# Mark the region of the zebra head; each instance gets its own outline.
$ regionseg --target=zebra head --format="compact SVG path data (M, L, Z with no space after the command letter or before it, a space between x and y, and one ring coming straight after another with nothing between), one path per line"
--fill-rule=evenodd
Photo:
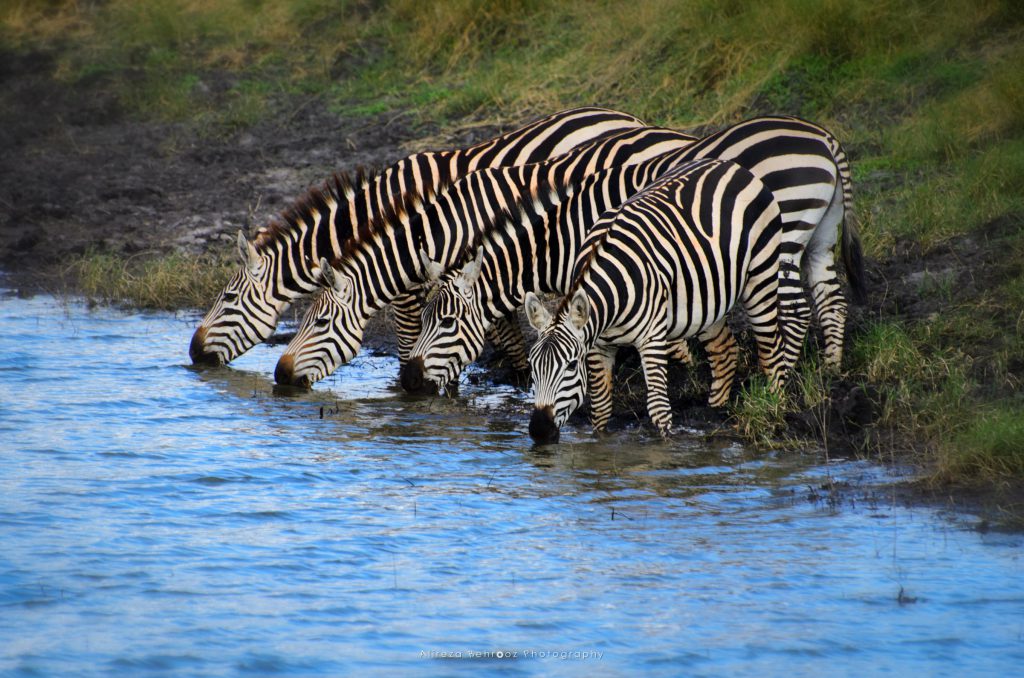
M539 338L530 351L529 356L535 392L535 404L529 427L530 436L538 443L553 443L558 441L560 428L568 418L582 403L586 394L586 370L585 363L587 348L583 330L590 315L590 303L585 292L577 290L564 310L554 319L534 293L527 293L525 307L529 323L539 332Z
M465 365L477 358L483 350L486 330L479 294L475 286L480 274L483 260L482 248L478 248L475 258L460 269L442 276L440 264L430 261L425 251L420 250L420 257L428 282L437 282L437 287L429 295L422 312L422 330L401 373L401 383L406 390L415 392L421 389L425 380L444 385L456 379Z
M237 246L242 265L221 293L194 333L188 350L193 363L226 364L255 345L269 338L274 332L280 315L287 307L287 303L276 299L269 293L273 271L269 255L260 253L240 229L237 240Z
M275 381L279 384L307 387L329 375L339 366L348 362L358 353L368 315L359 312L354 301L355 280L347 273L336 269L325 259L320 259L319 276L322 288L309 307L295 335L278 361L275 371Z

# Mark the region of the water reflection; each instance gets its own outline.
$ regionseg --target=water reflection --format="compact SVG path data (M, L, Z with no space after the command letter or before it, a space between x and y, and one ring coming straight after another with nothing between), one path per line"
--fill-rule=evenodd
M383 356L363 357L311 392L278 392L271 381L278 348L256 348L229 368L193 369L183 351L196 318L95 310L39 298L0 300L0 441L0 673L15 675L280 673L306 675L537 673L674 675L795 672L805 674L862 673L1012 675L1023 662L1024 602L1020 537L969 532L931 511L900 506L887 491L888 471L864 462L825 463L820 453L758 453L686 433L666 442L637 430L596 437L583 430L569 431L560 445L535 449L526 435L524 394L464 382L457 399L408 396L394 388L395 361ZM498 650L519 651L516 661L442 661L422 654ZM599 651L602 659L568 658L568 652Z

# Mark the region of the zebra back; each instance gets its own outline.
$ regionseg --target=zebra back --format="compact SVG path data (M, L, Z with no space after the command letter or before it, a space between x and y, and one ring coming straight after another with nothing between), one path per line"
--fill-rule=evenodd
M552 436L584 398L587 380L594 384L595 425L602 429L610 412L610 369L614 346L633 345L640 351L648 386L648 406L653 421L664 434L672 422L665 382L665 367L677 341L693 336L720 336L726 314L735 304L742 303L752 324L763 368L779 386L796 356L791 337L783 332L778 297L781 212L772 192L753 174L736 163L705 158L680 165L603 218L589 231L573 269L573 283L553 314L548 314L533 295L527 295L527 315L541 335L529 354L537 394L530 432L541 438ZM713 392L717 405L724 401L720 388ZM584 363L591 374L584 380Z
M331 309L331 289L325 289L316 303L320 319L308 314L285 353L296 367L290 373L294 379L316 381L355 356L350 349L359 345L366 321L381 307L422 284L427 274L418 253L422 250L428 259L446 269L478 238L483 229L526 195L539 203L538 213L548 209L549 192L535 190L540 186L575 183L605 167L638 163L692 143L692 137L663 128L646 128L618 133L547 162L508 168L486 169L466 175L427 205L416 205L410 210L400 210L344 244L344 255L332 264L352 283L353 294L344 301L351 309ZM319 355L316 361L302 360L302 351Z
M293 301L317 290L319 282L315 274L320 258L334 258L342 254L342 245L367 223L380 218L384 212L403 208L430 198L455 178L482 167L537 162L620 130L641 127L643 122L631 115L600 108L576 108L551 115L511 132L462 150L415 153L378 174L337 175L296 201L280 218L262 230L251 243L240 234L238 248L242 265L215 301L192 337L189 351L194 362L226 363L272 335L280 316ZM418 326L418 308L406 316L408 324Z

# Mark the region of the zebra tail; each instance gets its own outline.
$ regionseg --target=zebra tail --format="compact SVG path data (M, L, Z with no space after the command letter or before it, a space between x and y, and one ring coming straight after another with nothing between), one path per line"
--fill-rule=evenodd
M867 289L862 247L855 214L851 211L847 211L844 218L841 248L843 261L847 276L852 292L852 297L855 304L862 305L867 304Z
M841 250L844 265L852 293L853 302L857 305L863 305L867 303L866 275L864 270L863 253L858 227L858 220L853 209L851 172L847 155L840 142L830 133L826 132L837 165L843 198L843 232Z

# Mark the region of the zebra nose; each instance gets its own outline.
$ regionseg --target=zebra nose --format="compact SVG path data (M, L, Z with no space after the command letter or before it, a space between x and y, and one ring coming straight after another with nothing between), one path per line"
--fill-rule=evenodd
M542 444L558 443L560 432L554 421L553 406L547 406L543 408L534 408L529 425L529 433L534 442Z
M424 373L425 367L423 359L420 355L408 360L402 367L400 373L400 382L404 390L408 392L417 393L421 392L424 386Z
M285 353L280 357L275 369L274 376L276 384L287 385L293 385L294 369L294 359L291 354Z
M206 364L216 364L220 362L216 353L208 351L205 346L205 342L207 334L207 328L201 325L196 330L191 340L189 348L189 354L193 364L205 363Z

